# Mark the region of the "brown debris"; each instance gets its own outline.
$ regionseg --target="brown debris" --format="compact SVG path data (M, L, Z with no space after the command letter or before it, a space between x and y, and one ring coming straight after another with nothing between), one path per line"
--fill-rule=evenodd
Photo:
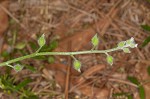
M7 9L8 7L8 3L10 3L6 0L7 1L0 2L0 36L2 36L2 35L6 30L7 29L9 24L8 20L8 16L4 9Z
M90 76L95 75L93 74L100 72L103 68L104 70L104 65L96 65L98 66L94 66L92 67L88 70L81 74L83 75L80 76L75 73L76 71L73 69L71 70L75 72L71 72L70 77L71 77L70 84L72 85L70 85L70 89L73 90L70 92L76 91L74 92L85 94L83 95L87 95L91 97L93 96L93 95L98 98L103 97L103 98L106 97L104 98L108 97L108 94L109 92L107 88L102 88L102 89L94 87L91 85L89 85L87 81L85 80L87 79L83 79L83 77L88 78ZM56 70L53 72L55 72L54 76L56 81L57 81L62 88L63 89L64 89L65 83L66 71L67 73L66 67L68 67L62 64L54 64L52 65L47 65L47 68L51 70ZM79 85L76 87L74 86ZM71 89L72 88L73 86L73 89Z

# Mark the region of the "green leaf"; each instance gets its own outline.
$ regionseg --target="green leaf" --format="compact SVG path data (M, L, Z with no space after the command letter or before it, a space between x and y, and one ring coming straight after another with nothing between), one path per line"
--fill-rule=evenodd
M150 41L150 36L146 38L142 44L142 47L146 46Z
M53 41L49 44L50 51L54 50L58 45L58 41L55 40Z
M50 63L54 63L55 60L53 56L49 56L48 59L49 64Z
M45 52L54 50L58 45L58 42L54 40L55 41L53 41L48 45L43 46L41 50L39 51L41 52Z
M140 99L146 99L145 96L145 91L143 86L139 86L138 91L139 89L139 93Z
M0 83L1 89L6 90L13 91L17 91L14 87L13 81L14 83L14 78L10 77L10 75L6 74L4 75L0 75Z
M17 72L18 72L22 70L23 68L24 67L19 64L17 64L12 68Z
M45 39L45 35L44 34L38 39L38 43L40 47L43 47L45 45L46 41Z
M26 43L24 42L20 42L16 44L15 48L21 50L19 49L23 49L26 45Z
M147 70L149 77L150 75L150 66L148 66Z
M147 31L150 31L150 26L148 25L141 25L142 28Z
M130 48L123 48L123 51L126 53L131 53L129 49Z
M91 41L94 47L98 46L99 42L99 40L97 34L92 38L92 40Z
M8 51L4 50L3 52L2 50L1 56L5 58L8 58L10 54L9 55Z
M126 96L129 97L126 99L133 99L133 96L131 95Z
M74 65L74 69L80 72L81 64L81 62L77 60L75 60L73 64Z
M108 62L111 66L113 63L113 57L109 55L107 55L107 64Z
M22 93L24 93L20 95L19 99L41 99L36 95L35 94L35 93L31 91L31 88L29 88L25 90L23 88L22 92L23 91Z
M128 78L127 79L131 82L137 85L140 85L140 83L137 79L137 78L132 76L128 76Z
M37 71L34 66L26 65L25 66L26 68L33 72L36 72Z
M124 47L126 42L124 41L120 41L122 42L118 43L118 47L120 48Z
M37 44L36 44L33 42L29 42L29 44L33 51L37 50L38 48Z
M25 80L18 84L15 88L17 90L19 90L24 87L33 80L29 79L25 79Z

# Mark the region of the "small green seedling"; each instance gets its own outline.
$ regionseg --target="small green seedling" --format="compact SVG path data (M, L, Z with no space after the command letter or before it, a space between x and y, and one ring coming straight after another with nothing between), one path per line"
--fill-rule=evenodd
M35 57L39 56L54 55L62 55L71 56L74 60L74 64L73 62L74 69L78 71L78 72L82 72L80 71L81 69L81 62L74 57L74 55L85 54L91 54L93 53L98 54L102 53L106 55L107 56L106 59L108 64L113 65L114 58L107 53L119 50L123 50L123 52L128 53L132 52L128 49L131 48L136 48L137 46L137 44L135 42L133 37L131 37L131 39L125 41L121 41L120 44L119 42L116 48L114 48L106 50L95 50L95 49L99 44L99 39L97 33L91 40L92 45L93 43L93 48L90 50L85 51L69 52L46 52L48 51L44 52L40 52L41 48L46 44L45 35L43 34L38 40L39 49L35 52L31 54L27 55L14 59L6 61L7 62L0 63L0 66L8 66L12 68L16 71L17 71L17 72L22 70L23 68L23 66L19 64L18 64L14 66L10 65L10 64L26 59ZM51 62L51 59L48 60ZM57 44L55 43L54 43L55 45Z
M18 93L20 97L27 97L27 99L34 99L29 97L34 96L38 97L33 93L32 92L32 91L28 89L26 89L27 86L32 80L28 78L25 78L23 81L19 82L16 86L15 78L10 76L11 75L5 74L4 75L0 75L0 88L4 90L3 91L7 94L12 94L14 92ZM21 99L25 99L23 98L18 98ZM33 98L36 99L40 99L38 98ZM27 92L29 93L26 93Z

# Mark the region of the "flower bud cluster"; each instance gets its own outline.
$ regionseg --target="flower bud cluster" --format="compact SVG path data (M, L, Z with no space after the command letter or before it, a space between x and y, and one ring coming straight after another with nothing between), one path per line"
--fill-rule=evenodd
M129 38L131 39L124 41L120 41L122 42L118 43L118 48L122 49L125 53L130 53L129 47L130 48L136 48L138 44L136 44L133 37Z

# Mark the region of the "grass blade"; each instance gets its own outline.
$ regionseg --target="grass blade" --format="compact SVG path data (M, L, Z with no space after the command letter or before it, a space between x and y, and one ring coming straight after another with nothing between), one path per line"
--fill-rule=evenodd
M147 31L150 31L150 26L146 25L141 25L142 28Z
M145 96L145 91L143 86L139 86L138 91L139 89L139 93L140 99L146 99Z
M142 44L142 47L146 46L150 41L150 36L146 38Z
M19 90L24 87L33 80L29 79L25 79L25 80L18 84L15 88L17 90Z

